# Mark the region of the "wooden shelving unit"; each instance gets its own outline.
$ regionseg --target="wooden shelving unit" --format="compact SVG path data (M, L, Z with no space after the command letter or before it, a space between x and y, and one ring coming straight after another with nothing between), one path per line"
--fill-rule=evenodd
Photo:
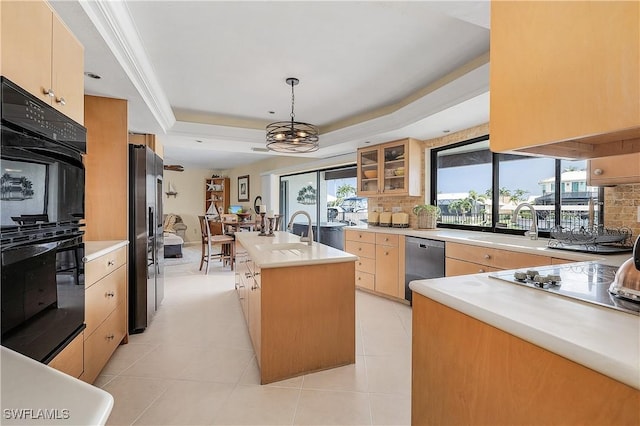
M205 214L223 213L227 213L230 203L230 182L229 178L209 178L205 180Z

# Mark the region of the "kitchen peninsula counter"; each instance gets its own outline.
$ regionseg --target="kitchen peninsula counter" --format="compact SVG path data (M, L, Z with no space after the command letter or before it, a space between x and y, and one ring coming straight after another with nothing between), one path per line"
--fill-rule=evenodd
M236 287L260 370L260 382L265 384L317 371L355 363L355 262L359 257L316 242L311 245L300 241L300 237L284 232L276 232L274 237L259 236L257 232L240 232L236 234Z
M413 322L413 423L453 423L614 424L640 424L640 320L638 316L582 302L491 278L486 273L411 282L410 286L414 293ZM438 387L434 401L429 398L427 390Z

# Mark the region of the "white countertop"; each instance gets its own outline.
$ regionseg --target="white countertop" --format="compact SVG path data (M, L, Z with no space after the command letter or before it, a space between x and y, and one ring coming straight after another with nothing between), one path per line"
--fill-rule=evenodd
M247 251L251 259L261 268L269 268L310 265L330 263L351 262L358 260L357 256L314 241L310 247L306 242L302 243L299 236L283 231L276 231L273 237L259 236L259 232L239 232L235 234L236 239Z
M609 265L618 266L631 257L631 252L622 254L608 255L585 253L556 249L547 246L550 239L544 238L533 240L527 237L515 235L442 228L430 229L396 228L372 226L353 226L343 228L349 230L394 234L474 245L540 255L570 260L581 261L597 260Z
M109 240L107 241L85 241L85 254L83 258L83 262L88 262L103 255L118 249L125 246L129 244L129 240Z
M4 347L0 347L2 425L14 424L25 425L31 424L46 425L104 425L113 407L113 397L107 392Z
M634 315L554 295L547 292L489 278L487 273L453 277L412 281L409 287L418 293L511 334L640 390L640 318Z

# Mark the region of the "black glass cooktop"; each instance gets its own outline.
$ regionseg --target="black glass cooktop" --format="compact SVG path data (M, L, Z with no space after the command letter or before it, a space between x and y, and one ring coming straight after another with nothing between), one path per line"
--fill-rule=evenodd
M617 267L602 264L598 262L591 261L568 264L537 267L529 270L507 271L496 272L489 274L490 277L571 298L617 310L633 314L640 315L640 303L618 298L607 291L614 279ZM535 274L539 276L536 280L544 282L536 282Z

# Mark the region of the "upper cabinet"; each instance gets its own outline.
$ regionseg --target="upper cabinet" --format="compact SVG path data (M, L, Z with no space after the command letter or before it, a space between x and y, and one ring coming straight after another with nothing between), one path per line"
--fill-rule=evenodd
M10 80L79 123L84 125L84 110L83 47L44 1L4 1L0 4L1 10L1 73Z
M491 135L490 146L493 152L515 152L571 158L592 158L640 152L640 2L605 2L585 1L577 2L535 1L523 2L491 1L490 131Z
M587 184L590 186L603 186L634 183L640 183L640 152L634 154L630 154L593 159L588 161L588 171Z
M421 155L418 140L408 138L366 148L358 149L357 163L358 167L357 173L358 195L367 197L396 195L411 196L421 196Z

